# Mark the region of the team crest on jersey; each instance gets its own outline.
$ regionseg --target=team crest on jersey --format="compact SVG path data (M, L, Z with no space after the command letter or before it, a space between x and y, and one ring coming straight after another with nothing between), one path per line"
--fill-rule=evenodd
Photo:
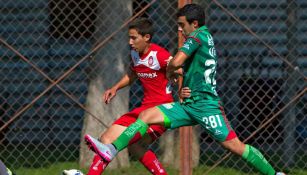
M183 48L186 48L188 51L190 49L190 45L194 44L192 43L194 42L190 39L189 39L184 43Z
M140 58L139 53L134 50L131 50L131 55L134 65L134 66L143 65L149 68L154 70L158 70L160 69L160 65L157 57L157 51L150 51L150 53L143 59Z
M151 55L148 59L148 65L151 66L153 65L153 57Z

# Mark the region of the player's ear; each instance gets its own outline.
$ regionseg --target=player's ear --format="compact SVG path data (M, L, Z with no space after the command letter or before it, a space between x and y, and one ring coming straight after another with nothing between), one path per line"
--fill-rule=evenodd
M149 34L145 34L144 37L145 41L150 41L151 37L151 35Z
M194 28L197 28L195 29L199 28L199 24L197 20L194 20L192 23Z

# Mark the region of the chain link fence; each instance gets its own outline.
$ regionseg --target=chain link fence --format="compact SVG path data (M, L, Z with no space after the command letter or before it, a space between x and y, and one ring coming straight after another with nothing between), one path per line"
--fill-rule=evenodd
M173 54L177 51L177 36L176 13L178 1L162 0L154 2L143 0L124 1L86 0L0 0L0 60L0 94L0 144L0 159L11 167L40 167L60 162L77 161L79 157L79 152L84 116L88 114L99 122L98 126L107 126L121 114L115 115L113 119L104 120L104 114L117 109L116 104L100 114L88 108L91 91L90 84L98 81L98 95L118 81L129 63L129 51L126 25L121 27L132 15L142 10L146 10L138 15L148 17L154 21L156 32L152 41L166 48ZM213 36L219 60L217 74L218 91L225 105L226 113L240 139L260 149L274 166L282 170L295 170L295 174L307 169L307 102L306 87L307 65L307 0L195 0L194 2L203 6L207 16L207 25ZM236 156L230 156L197 125L194 129L199 145L193 149L198 149L199 155L193 155L200 158L195 167L204 173L215 174L209 167L222 166L238 169L248 174L254 171ZM129 105L123 108L127 111L139 105L142 98L142 89L137 81L129 89ZM161 143L157 142L152 147L159 153ZM99 101L95 101L99 107Z

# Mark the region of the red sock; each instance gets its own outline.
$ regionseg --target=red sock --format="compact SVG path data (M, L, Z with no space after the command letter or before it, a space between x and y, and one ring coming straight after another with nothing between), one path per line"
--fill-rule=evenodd
M107 167L108 163L102 160L99 155L95 154L94 158L93 159L92 163L87 174L88 175L101 175L105 169Z
M155 154L150 150L149 150L138 160L154 175L167 175L167 173L165 169L164 169L162 165L157 158Z

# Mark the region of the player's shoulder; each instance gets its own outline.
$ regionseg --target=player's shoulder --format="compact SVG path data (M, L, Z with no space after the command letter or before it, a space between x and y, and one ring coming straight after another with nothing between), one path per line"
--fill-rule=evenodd
M168 54L168 50L161 46L153 43L151 45L151 50L161 52L167 52Z
M190 36L198 37L204 35L210 34L210 33L207 27L206 26L202 26L196 30L190 34L192 35Z
M207 42L208 38L212 38L212 37L206 26L203 26L201 27L190 34L188 38L192 39L196 41L201 44L205 42Z
M169 51L163 47L153 43L151 45L151 49L152 51L156 51L158 56L161 57L169 57L170 55Z

